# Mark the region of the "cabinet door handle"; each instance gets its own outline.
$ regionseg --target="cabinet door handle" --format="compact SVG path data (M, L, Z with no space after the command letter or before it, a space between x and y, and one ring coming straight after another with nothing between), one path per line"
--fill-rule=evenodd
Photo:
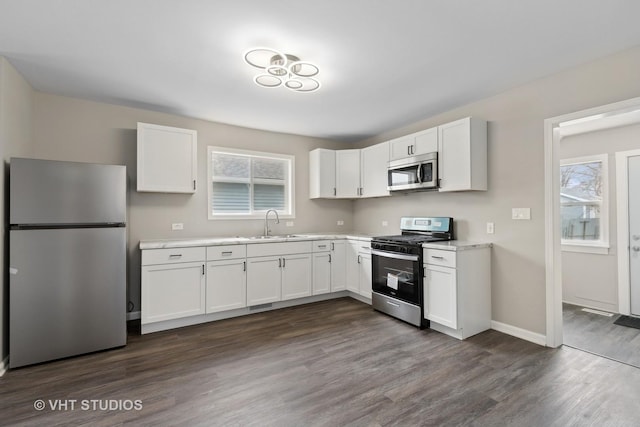
M279 263L279 268L283 267L282 266L282 258L280 258L278 259Z
M174 259L181 258L182 256L182 254L170 254L169 257L169 259Z
M413 156L415 147L414 145L411 145L411 153Z
M325 248L328 246L325 244L321 245L318 245L318 248Z
M224 251L220 254L223 256L231 256L233 252L234 251Z
M411 146L409 144L407 147L407 155L410 155L411 154L410 150Z
M282 260L282 267L285 268L286 266L286 258L283 257Z
M329 254L329 258L328 262L331 263L332 262L331 258L331 254Z
M361 262L361 255L358 255L357 260L358 264L362 263Z
M205 273L205 266L203 263L202 268L202 274L204 277Z
M196 190L196 180L193 180L193 189Z
M335 247L334 242L331 242L331 250L334 251L335 249Z
M245 260L243 263L243 271L246 272L246 269L247 265Z
M333 195L336 196L337 194L337 190L335 186L333 189Z
M431 258L440 260L444 260L444 257L442 256L433 256L432 254Z

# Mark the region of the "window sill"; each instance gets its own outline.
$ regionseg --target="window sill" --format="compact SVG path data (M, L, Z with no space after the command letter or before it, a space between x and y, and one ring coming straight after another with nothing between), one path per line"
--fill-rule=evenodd
M584 253L595 254L608 255L610 248L608 244L583 244L565 243L561 243L561 251L566 252Z
M265 221L265 214L261 214L259 215L217 215L208 217L209 220L260 220ZM293 214L286 215L282 214L279 214L279 220L290 219L295 219L295 215ZM271 214L270 213L269 218L269 222L275 220L275 215Z

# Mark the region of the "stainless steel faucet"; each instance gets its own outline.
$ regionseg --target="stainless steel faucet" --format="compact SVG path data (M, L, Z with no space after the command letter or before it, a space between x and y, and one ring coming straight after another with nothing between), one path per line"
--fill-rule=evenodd
M268 217L270 212L274 212L276 216L276 224L279 224L279 217L277 211L273 209L271 209L267 211L265 215L264 232L264 237L269 236L269 232L270 232L268 225Z

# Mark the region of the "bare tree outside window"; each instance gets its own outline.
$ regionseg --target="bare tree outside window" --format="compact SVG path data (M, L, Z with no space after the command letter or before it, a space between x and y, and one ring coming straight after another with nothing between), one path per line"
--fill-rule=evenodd
M591 162L571 163L562 164L560 171L561 191L560 189L561 202L562 240L587 241L597 241L602 240L602 232L601 216L602 212L604 184L603 175L603 161L592 161Z

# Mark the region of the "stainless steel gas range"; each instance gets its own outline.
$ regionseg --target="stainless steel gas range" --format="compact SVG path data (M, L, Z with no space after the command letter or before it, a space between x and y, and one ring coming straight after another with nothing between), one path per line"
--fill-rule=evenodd
M374 237L371 242L372 266L372 308L422 328L429 325L428 320L424 320L423 295L423 281L424 273L423 269L422 244L428 242L454 240L453 219L448 217L401 217L401 235Z

